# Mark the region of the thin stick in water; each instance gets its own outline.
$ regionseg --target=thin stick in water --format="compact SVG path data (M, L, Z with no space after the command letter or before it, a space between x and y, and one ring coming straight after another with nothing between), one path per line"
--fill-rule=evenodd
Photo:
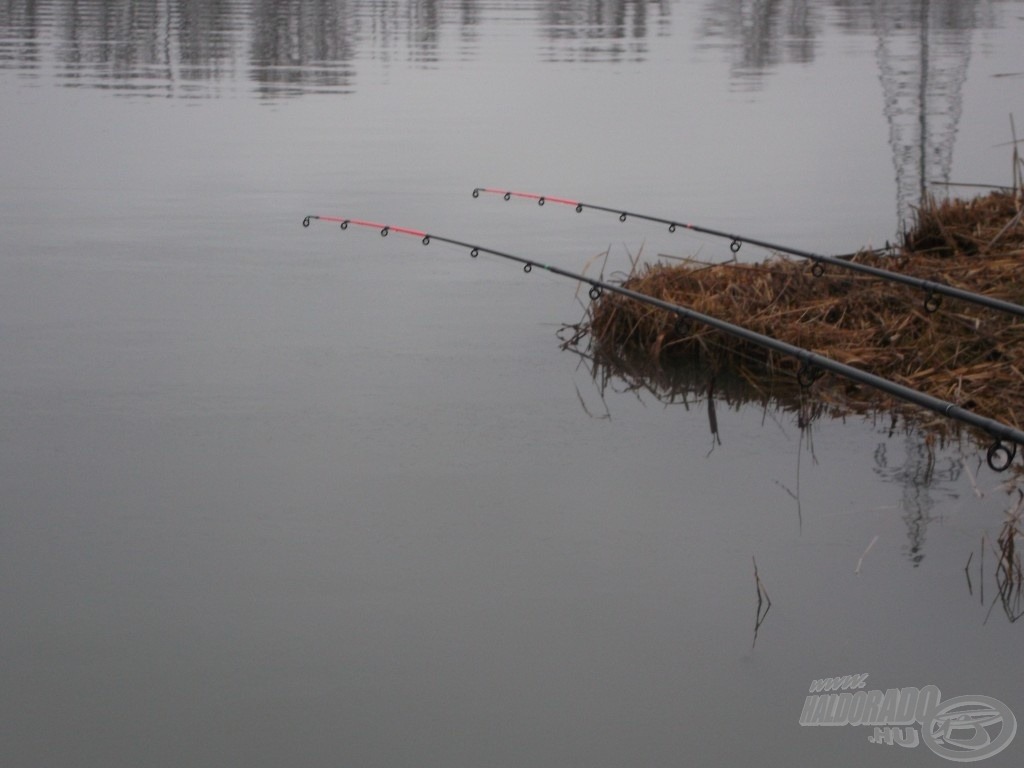
M752 556L757 594L757 607L752 648L755 646L759 630L765 619L771 607L771 600L759 576L756 562L756 558ZM762 613L762 606L765 607Z
M879 537L878 535L875 535L870 542L867 547L862 554L859 559L855 570L855 574L859 575L863 561L865 557L872 548L877 541Z

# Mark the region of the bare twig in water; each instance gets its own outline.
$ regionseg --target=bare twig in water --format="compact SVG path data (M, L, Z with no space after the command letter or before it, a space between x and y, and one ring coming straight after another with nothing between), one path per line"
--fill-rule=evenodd
M1009 510L999 535L993 546L996 555L995 576L997 595L992 601L985 619L986 624L996 604L1001 605L1008 620L1012 623L1024 616L1024 572L1018 540L1024 538L1024 531L1021 526L1024 513L1024 491L1018 490L1018 500L1014 507ZM987 538L983 533L982 542L982 559Z
M711 376L708 381L707 388L707 405L709 424L712 437L712 445L706 456L710 456L717 444L721 446L721 441L717 419L714 393L715 377Z
M788 495L794 500L799 500L799 496L787 487L787 486L777 479L776 478L773 482L779 487Z
M984 554L987 537L983 532L981 542L979 572L979 585L980 603L984 606Z
M870 542L860 557L858 561L857 565L855 569L855 574L859 575L863 561L866 556L871 549L877 541L879 537L878 535L875 535Z
M752 648L755 646L759 630L765 619L771 607L771 600L759 576L756 562L756 558L752 556L754 571L755 583L757 591L757 607Z
M601 419L610 420L611 416L606 403L605 404L605 413L595 416L588 408L583 398L578 386L574 385L574 387L581 406L588 417Z
M973 589L972 584L969 573L969 568L971 561L973 557L973 550L969 556L968 560L965 566L964 570L970 595L973 596Z
M999 557L996 566L996 581L998 592L998 598L1009 620L1013 623L1024 615L1024 570L1022 566L1021 556L1017 541L1022 535L1021 518L1024 513L1024 492L1019 492L1017 504L1008 514L997 540Z
M977 484L974 472L972 472L968 464L965 462L963 466L967 473L973 490L977 498L984 498L985 494L982 490L980 490Z

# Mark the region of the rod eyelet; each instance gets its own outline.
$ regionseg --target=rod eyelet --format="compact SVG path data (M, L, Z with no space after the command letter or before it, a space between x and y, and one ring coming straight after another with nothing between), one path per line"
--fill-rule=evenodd
M810 364L806 361L802 361L797 372L797 380L802 389L809 389L819 379L824 375L824 371L817 366Z
M472 193L473 198L478 198L480 194L480 190L479 188L475 188Z
M343 230L347 230L347 229L349 225L349 220L345 220L340 223L340 228Z
M669 233L673 233L676 231L677 227L676 223L671 223L668 228Z
M811 270L813 277L819 278L823 276L825 272L824 267L821 262L816 261L813 265Z
M595 285L590 288L589 293L591 300L595 301L599 299L602 295L602 291L600 287Z
M732 253L737 254L741 247L741 242L737 239L733 239L729 246Z
M623 212L619 214L619 221L624 223L627 219L627 213Z
M529 273L531 272L533 267L531 263L526 263L523 267L524 274L525 273Z
M303 220L302 225L304 227L309 227L311 218L310 216L306 216Z
M538 206L544 206L546 201L545 197L542 196L537 200Z
M383 237L387 237L389 233L390 229L387 225L381 229L380 234Z
M1008 469L1015 458L1017 449L1015 443L1006 444L997 438L989 447L986 454L987 465L995 472L1002 472Z
M575 211L580 214L583 210L583 206L582 204L578 204L575 207Z
M425 235L422 239L422 243L425 247L426 246L430 244L431 240L429 235Z
M477 258L479 255L479 249L474 247L470 252L470 256L473 258Z
M504 192L503 199L508 202L511 198L511 194L510 192L506 192L505 194Z
M937 311L941 304L942 296L932 289L928 289L923 303L923 307L926 313L931 314Z

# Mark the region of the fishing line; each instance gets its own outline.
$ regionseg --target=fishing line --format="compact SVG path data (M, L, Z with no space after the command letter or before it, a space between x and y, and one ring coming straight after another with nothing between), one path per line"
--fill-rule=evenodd
M410 228L357 219L328 216L308 215L302 221L303 227L309 227L312 221L336 222L343 231L352 226L376 229L383 238L393 232L419 238L425 247L435 241L467 249L473 258L485 253L521 264L524 272L529 273L536 268L589 285L589 297L596 301L607 291L676 314L677 321L688 320L701 323L752 343L796 358L799 362L797 378L801 386L808 387L827 371L886 393L902 400L980 429L993 439L987 450L987 463L995 471L1003 471L1010 466L1016 455L1018 445L1024 445L1024 432L951 403L805 349L680 305L674 304L615 284L506 252Z
M742 244L746 243L813 261L812 273L818 278L824 274L824 264L869 275L874 277L911 286L924 291L924 309L931 314L939 308L943 296L948 296L1006 313L1024 317L1024 306L957 288L945 284L895 272L833 256L818 254L757 239L669 219L557 197L482 187L473 189L473 197L478 198L481 193L500 195L507 201L516 198L535 200L541 207L547 202L574 207L578 214L587 209L614 214L624 223L631 218L666 225L671 233L680 228L711 236L730 240L730 249L734 254L738 252Z

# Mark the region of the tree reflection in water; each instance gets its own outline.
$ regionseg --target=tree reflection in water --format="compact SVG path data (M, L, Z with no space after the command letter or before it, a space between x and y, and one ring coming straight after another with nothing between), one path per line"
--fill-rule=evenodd
M814 455L814 427L819 421L857 415L870 420L886 438L873 451L874 472L881 480L901 486L900 513L906 528L907 543L902 548L913 567L919 567L925 556L925 543L936 505L943 499L958 498L968 453L978 448L966 432L956 431L956 425L916 421L912 412L884 407L869 413L854 412L834 400L803 389L794 381L750 381L722 372L716 374L700 366L680 367L670 370L589 348L580 323L563 326L560 335L563 348L576 354L592 379L606 416L609 415L608 394L634 394L637 398L652 397L663 404L706 409L710 435L709 456L723 441L717 413L723 407L735 412L754 403L762 409L763 418L784 427L786 422L800 430L798 453ZM796 503L800 525L803 514L800 502L800 465L798 456L795 488L776 482ZM903 458L893 455L894 438L902 438ZM594 412L580 393L580 403L591 416ZM1016 478L1005 481L1006 488L1016 484Z

